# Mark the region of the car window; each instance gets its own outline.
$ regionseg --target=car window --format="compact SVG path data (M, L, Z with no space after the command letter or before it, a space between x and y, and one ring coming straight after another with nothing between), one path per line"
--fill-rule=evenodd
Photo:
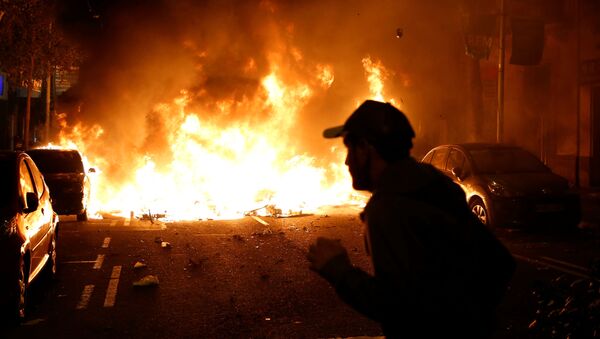
M463 168L464 164L464 156L461 152L456 149L451 149L449 155L447 163L447 166L448 170L452 170L454 168Z
M29 167L34 180L34 183L37 190L38 196L40 199L44 191L44 182L42 177L38 169L34 163L30 160L27 160L27 164Z
M430 163L433 156L434 152L429 152L422 160L421 162L426 163Z
M25 163L26 162L22 160L20 163L19 168L19 176L21 193L24 200L26 193L33 192L35 193L34 186L29 170Z
M460 168L462 172L462 176L465 177L470 174L468 163L465 156L463 152L457 149L451 149L448 157L447 166L447 170L450 171L455 168Z
M83 173L84 170L81 158L77 151L51 150L33 150L28 153L42 173Z
M441 170L445 170L445 166L448 153L448 149L446 148L440 148L442 149L437 149L433 155L431 162L432 165Z
M479 173L486 174L513 173L538 172L546 172L551 171L541 161L532 154L522 149L514 147L515 148L501 148L487 149L471 150L470 152L474 165Z

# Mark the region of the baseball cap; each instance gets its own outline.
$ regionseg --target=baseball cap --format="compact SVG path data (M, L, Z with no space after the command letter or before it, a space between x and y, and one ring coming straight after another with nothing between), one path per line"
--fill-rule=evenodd
M351 134L358 137L362 137L375 144L379 144L389 142L404 144L410 149L412 146L412 139L416 136L405 114L389 103L385 103L372 100L366 100L353 112L343 125L329 128L323 131L324 138L336 138Z

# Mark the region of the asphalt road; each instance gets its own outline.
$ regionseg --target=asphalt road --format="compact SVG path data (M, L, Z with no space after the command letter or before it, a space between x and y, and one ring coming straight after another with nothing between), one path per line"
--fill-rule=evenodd
M26 322L17 327L3 327L1 338L323 338L373 336L381 335L378 325L355 312L340 301L326 282L309 270L305 255L308 245L319 235L341 238L355 264L369 270L369 261L364 251L361 225L354 209L346 207L330 209L319 214L287 218L252 217L231 221L206 221L165 223L117 218L108 218L81 223L70 217L62 217L59 244L59 271L56 279L50 286L39 283L32 285L30 296L32 305ZM504 304L499 308L499 326L496 338L528 337L528 327L535 315L537 303L531 287L538 281L550 282L559 277L572 281L589 276L588 263L594 258L600 257L600 238L584 233L521 232L502 230L496 233L518 260L518 269ZM149 274L158 277L158 285L139 287L133 285ZM143 263L146 267L134 268L137 262ZM170 243L163 248L162 242Z

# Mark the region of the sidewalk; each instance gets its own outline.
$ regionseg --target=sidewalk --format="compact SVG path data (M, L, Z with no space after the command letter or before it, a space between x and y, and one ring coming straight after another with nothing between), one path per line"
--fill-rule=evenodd
M583 230L588 230L596 234L600 234L600 188L589 188L580 188L581 205L582 213L582 219L578 227Z

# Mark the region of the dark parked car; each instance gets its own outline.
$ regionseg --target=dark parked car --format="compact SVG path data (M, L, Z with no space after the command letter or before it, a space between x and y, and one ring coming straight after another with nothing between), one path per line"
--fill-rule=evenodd
M460 144L442 145L434 148L425 155L421 162L429 163L450 177L463 188L470 208L484 224L491 227L502 226L510 227L549 226L553 224L559 226L574 227L579 223L581 216L580 196L570 188L568 180L554 173L535 156L524 149L514 146L499 144L468 143Z
M56 271L56 245L58 230L58 217L51 205L49 190L41 174L34 163L27 154L20 152L0 151L0 292L0 302L3 310L11 314L16 320L25 317L27 288L32 281L40 276L40 272L47 272L47 276L53 276Z
M79 221L87 221L88 217L87 210L90 194L90 181L84 169L84 165L80 154L77 150L57 149L32 149L27 152L37 165L44 176L47 183L50 189L54 210L60 215L65 215L76 214ZM94 169L90 169L89 172L94 172Z

